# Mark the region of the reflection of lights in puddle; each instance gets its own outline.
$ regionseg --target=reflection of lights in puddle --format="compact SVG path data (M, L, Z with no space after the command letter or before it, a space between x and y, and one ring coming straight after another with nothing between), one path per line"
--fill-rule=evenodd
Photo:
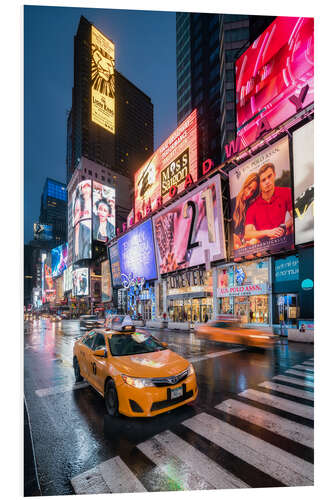
M243 391L244 390L247 388L246 379L244 373L240 373L237 382L238 380L238 385L239 389Z

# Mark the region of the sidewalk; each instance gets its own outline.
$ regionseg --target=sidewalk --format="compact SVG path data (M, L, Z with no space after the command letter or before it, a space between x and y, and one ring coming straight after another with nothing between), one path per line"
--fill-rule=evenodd
M25 401L24 402L24 497L41 496L41 492L37 474L35 458L30 426L28 414Z

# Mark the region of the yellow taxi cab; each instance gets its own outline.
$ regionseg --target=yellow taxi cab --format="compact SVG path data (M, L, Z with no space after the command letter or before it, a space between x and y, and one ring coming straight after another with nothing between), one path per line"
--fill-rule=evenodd
M231 321L227 321L213 320L201 325L197 326L195 330L197 336L203 338L215 341L236 344L240 344L252 347L267 348L275 347L273 346L277 343L275 335L257 329L245 327L237 320Z
M73 364L76 383L84 379L99 393L104 397L107 411L112 417L119 413L132 417L149 417L163 413L195 400L198 393L196 378L193 366L186 360L169 349L165 343L160 342L146 332L140 331L135 331L135 327L126 325L120 332L109 328L95 329L86 334L75 342L73 352Z

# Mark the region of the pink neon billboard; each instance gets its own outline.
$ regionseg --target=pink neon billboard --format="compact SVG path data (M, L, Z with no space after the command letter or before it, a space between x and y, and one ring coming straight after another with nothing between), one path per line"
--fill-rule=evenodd
M278 17L255 41L236 62L235 68L236 74L236 98L237 134L241 139L241 145L242 149L256 140L258 124L262 118L266 117L271 128L278 126L296 112L295 104L288 99L294 95L299 97L302 89L308 84L308 89L302 104L303 108L314 101L314 18Z

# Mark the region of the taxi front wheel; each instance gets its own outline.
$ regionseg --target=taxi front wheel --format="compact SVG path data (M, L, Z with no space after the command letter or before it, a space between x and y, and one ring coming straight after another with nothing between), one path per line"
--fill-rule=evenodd
M118 414L118 400L117 391L114 382L110 379L107 383L105 393L105 403L107 411L110 416L117 416Z
M81 376L79 364L77 358L75 357L73 361L74 372L75 378L75 382L79 382L83 380L83 377Z

